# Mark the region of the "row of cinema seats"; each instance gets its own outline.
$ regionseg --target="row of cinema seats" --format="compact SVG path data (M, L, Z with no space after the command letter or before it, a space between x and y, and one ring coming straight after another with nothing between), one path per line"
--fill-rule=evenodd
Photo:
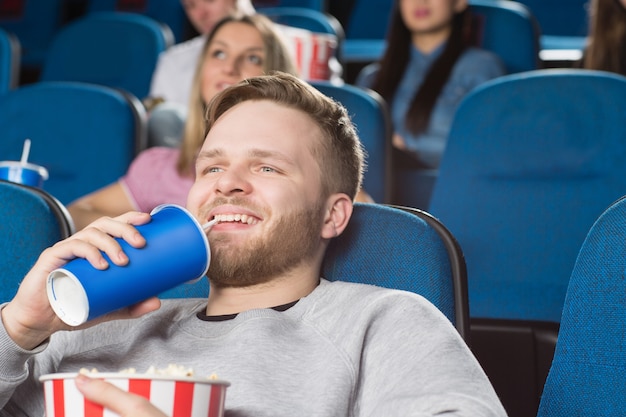
M94 7L99 1L93 0L88 13L56 30L47 40L46 49L41 58L38 81L80 81L96 83L124 89L142 99L147 96L151 76L158 54L176 42L177 38L170 26L145 13L106 11L106 6ZM475 19L473 36L477 45L501 56L508 73L513 73L540 68L539 27L533 15L523 4L508 0L472 0L470 5ZM309 8L279 7L270 8L264 7L258 9L280 23L334 36L337 40L337 58L347 72L349 61L354 59L348 43L349 39L338 20L330 15ZM19 62L11 64L14 69L27 62L29 53L33 49L22 36L12 34L20 44ZM5 25L10 36L16 26ZM368 40L364 45L368 51L373 51L371 44ZM360 5L356 4L353 13L358 14ZM382 38L378 44L380 50L384 45ZM346 81L352 76L345 72Z
M156 56L175 42L175 37L169 27L150 17L138 13L116 12L92 12L69 23L54 33L47 46L46 52L42 59L38 81L87 81L125 89L143 99L148 93L150 76L156 62ZM472 0L471 8L476 20L474 37L477 45L494 52L502 58L508 72L512 73L539 68L539 32L535 19L522 4L506 0ZM278 7L258 9L278 22L320 33L331 34L337 39L337 56L340 63L347 69L347 62L350 58L345 33L340 23L331 16L311 9ZM23 63L28 54L29 46L22 41L21 59L16 65Z
M626 317L624 269L626 265L626 198L622 198L608 207L593 224L583 242L571 275L564 304L558 341L537 414L538 417L563 417L575 415L596 415L609 416L622 415L625 410L626 387L623 382L626 369L626 356L624 352ZM330 280L359 278L361 282L413 291L426 297L443 311L472 348L474 342L467 330L467 277L461 249L451 233L439 220L420 210L381 205L357 204L348 230L330 246L323 265L323 275ZM71 233L71 223L63 206L44 191L0 180L0 230L4 236L0 260L4 272L0 290L1 302L10 299L17 289L19 281L40 250ZM185 297L206 296L206 286L183 284L190 286L163 296ZM383 253L387 256L371 257L371 253Z
M570 273L587 230L608 204L626 194L626 176L622 165L626 154L626 128L621 120L626 98L626 77L598 71L550 69L508 75L484 84L466 98L459 109L427 211L439 219L458 241L467 265L470 330L466 337L496 387L511 416L534 416L553 354ZM43 187L64 203L121 176L137 150L145 147L145 114L135 98L106 87L80 83L41 83L25 86L0 96L0 128L10 140L2 140L2 154L13 160L18 160L23 137L34 138L30 161L46 166L51 176ZM344 103L354 118L370 155L365 185L385 196L390 192L382 178L402 187L405 199L411 199L416 185L391 170L388 158L389 126L383 102L373 93L350 86L335 86L321 83L314 86ZM391 198L391 203L407 206L416 205ZM397 243L404 245L407 239L398 237ZM421 276L419 271L410 271L413 277Z
M68 81L87 82L122 89L135 96L142 98L148 95L151 77L160 53L173 44L174 40L171 30L153 19L136 13L108 12L98 12L74 21L60 29L51 41L41 64L41 70L36 81ZM2 56L0 73L1 91L6 91L19 85L15 81L19 78L22 59L27 55L28 45L22 44L12 32L2 31L0 35L0 52Z
M186 40L198 34L189 22L180 1L162 0L14 0L0 2L0 28L14 35L22 46L19 61L23 83L52 79L46 68L50 66L49 61L53 59L58 60L59 51L55 50L61 45L67 45L67 39L59 40L62 36L75 38L78 34L82 41L72 45L74 53L64 52L63 59L71 61L74 66L96 61L103 65L102 74L106 74L112 70L119 73L128 68L115 68L105 59L110 53L105 50L104 57L99 57L96 53L103 44L107 49L112 45L122 48L125 43L134 43L134 38L155 34L142 34L140 30L157 32L164 31L159 37L165 37L165 47ZM280 23L327 34L334 34L340 42L344 36L342 25L332 16L322 11L322 1L317 6L314 1L305 3L284 1L271 3L266 2L256 5L259 11L276 18ZM129 27L127 23L123 27L115 28L110 22L107 26L91 27L89 32L84 28L67 31L69 27L92 16L109 13L136 15L135 20L151 20L151 24L141 22L146 28ZM146 76L144 83L149 83L150 76ZM115 40L107 37L111 34L116 35ZM280 13L274 13L275 9L280 9ZM143 87L142 94L148 91ZM341 48L338 44L337 55ZM282 6L277 8L270 5ZM286 7L290 5L299 7Z
M40 0L0 2L0 27L14 35L22 45L20 63L22 69L43 69L50 54L59 55L53 49L59 34L75 20L80 20L93 14L108 12L129 13L149 18L157 28L151 28L152 32L164 30L165 47L185 39L191 35L186 17L179 2L162 0L45 0L45 8L37 8ZM334 34L338 40L338 56L344 67L344 78L349 82L355 78L350 63L357 63L357 68L380 57L385 44L384 40L391 1L354 1L344 25L329 13L334 8L319 1L272 1L256 2L258 11L268 14L281 23L305 28L317 32ZM475 16L475 35L477 44L496 53L502 57L509 73L539 68L544 64L540 61L543 23L536 19L532 9L520 2L508 0L470 0L470 6ZM93 44L87 41L94 35L84 36L83 44L74 45L75 54L65 52L64 58L78 64L95 60L103 65L103 72L114 70L109 63L95 54L98 49L94 45L104 43L105 34L115 33L114 29L103 27ZM132 32L110 41L113 45L123 46L132 33L134 38L142 35ZM58 79L58 70L55 75L45 74L44 79ZM144 86L140 93L147 91Z
M316 87L345 103L353 115L370 155L365 188L375 190L376 201L421 207L440 218L459 240L467 261L471 328L467 338L500 393L511 416L529 416L535 413L552 355L567 283L579 247L594 218L615 199L624 194L618 168L623 151L612 147L625 135L618 115L611 115L609 111L623 109L623 81L621 77L580 71L539 71L511 75L487 84L468 97L463 107L479 113L457 118L439 177L435 176L432 205L415 204L405 200L417 197L416 182L407 181L390 170L389 159L379 149L388 149L388 135L372 132L389 132L389 126L379 98L375 93L346 86L337 88L320 83ZM30 114L3 110L2 131L18 120L34 120L47 112L51 119L36 139L27 131L15 130L15 142L7 146L6 159L18 159L24 136L33 138L32 160L47 166L52 177L44 186L64 203L116 178L129 159L122 159L116 175L90 158L105 151L94 150L103 122L79 115L77 101L66 107L72 110L74 119L91 123L91 127L59 130L62 108L55 99L47 98ZM145 145L141 132L145 117L135 98L106 88L72 83L72 88L104 91L116 97L115 102L130 101L123 120L136 120L122 129L125 141L117 151L130 158ZM518 173L485 171L489 165L477 164L463 171L451 155L457 154L459 160L468 159L464 145L489 158L499 169L516 167L498 156L508 154L492 145L513 143L512 161L521 163ZM47 146L82 152L71 161L84 160L85 167L61 162L61 156L47 151ZM481 181L490 182L501 207L490 207L477 189ZM17 94L35 94L37 90L60 88L63 83L42 84L26 87ZM372 106L371 115L351 101L351 90ZM78 181L92 181L96 170L111 176L75 188ZM456 183L459 179L443 170L447 167L457 167L461 177L472 183ZM392 193L388 184L400 184L405 193L402 199ZM474 206L461 198L464 194L450 186L463 184ZM538 272L548 273L552 280L544 288ZM487 139L485 148L467 145L480 138ZM573 191L564 188L568 179L575 179L577 188ZM521 309L514 315L502 313L502 306ZM517 187L509 189L503 182L511 178ZM541 304L550 304L550 313L541 313ZM9 104L15 95L10 94L0 102ZM548 156L561 157L555 161L538 160ZM477 231L465 230L470 225L483 226ZM530 151L520 152L522 144L531 146ZM496 269L496 261L507 261L506 265ZM519 177L519 172L533 174L528 178ZM537 192L523 197L521 190ZM505 201L503 190L513 192ZM582 198L582 188L592 190ZM488 110L502 111L490 117ZM550 202L547 197L558 197L557 202ZM496 127L504 128L504 134L497 133ZM549 185L546 190L538 186L545 182ZM531 289L522 288L523 283L531 284ZM494 308L487 314L480 308ZM602 122L585 127L589 121ZM526 253L527 246L538 250ZM582 213L586 217L567 217ZM543 98L541 107L534 104ZM531 305L530 312L522 310Z
M74 81L94 83L122 89L142 99L148 96L152 76L160 53L174 44L175 38L169 27L148 16L137 13L110 11L101 11L86 14L65 25L56 32L48 45L36 81ZM337 20L320 12L303 8L265 8L262 12L275 21L284 25L307 30L315 34L310 36L294 31L289 32L288 41L293 43L293 50L300 51L296 59L307 79L326 79L330 77L318 68L320 63L308 60L320 59L327 66L329 58L322 53L308 57L305 46L305 42L329 42L340 65L339 49L344 36L342 27ZM12 32L3 31L2 36L11 39L12 47L0 45L5 50L12 53L0 62L5 65L4 72L11 72L10 76L12 81L20 76L19 68L24 56L25 48L20 48L19 40ZM5 90L10 87L5 84Z

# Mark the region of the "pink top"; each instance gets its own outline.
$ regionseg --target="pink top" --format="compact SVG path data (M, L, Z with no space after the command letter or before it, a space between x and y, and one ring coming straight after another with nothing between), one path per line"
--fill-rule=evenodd
M188 193L194 181L193 177L181 177L175 168L180 152L178 148L158 147L152 147L141 152L132 162L125 176L121 178L120 182L125 189L135 209L144 212L149 212L160 204L177 204L185 207Z

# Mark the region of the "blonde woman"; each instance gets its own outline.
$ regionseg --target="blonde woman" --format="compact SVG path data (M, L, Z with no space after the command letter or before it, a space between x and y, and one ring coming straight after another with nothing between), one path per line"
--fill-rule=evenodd
M118 181L79 199L68 206L78 231L101 216L116 216L130 210L149 212L155 207L165 203L185 205L188 192L195 179L194 174L195 157L204 140L204 113L207 103L220 91L249 77L260 75L276 70L296 74L295 64L271 21L262 15L247 15L229 16L219 21L206 39L193 79L188 114L181 143L178 148L154 147L145 150L134 160L125 176Z

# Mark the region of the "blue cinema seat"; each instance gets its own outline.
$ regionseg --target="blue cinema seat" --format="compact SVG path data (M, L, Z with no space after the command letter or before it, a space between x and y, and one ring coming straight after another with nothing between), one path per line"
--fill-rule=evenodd
M100 12L89 14L66 25L54 38L48 52L39 81L74 81L98 84L123 89L141 99L148 95L151 79L159 54L173 44L173 35L169 28L149 17L134 13L112 12Z
M186 40L189 23L181 1L163 0L86 0L87 4L87 13L116 11L142 14L166 25L171 29L176 43Z
M455 117L428 211L445 223L462 246L467 261L472 338L474 350L507 407L536 409L553 350L570 274L580 247L591 225L609 204L626 193L626 125L623 121L626 104L626 77L599 71L564 69L549 69L507 75L481 85L463 100Z
M50 43L53 38L65 22L63 12L64 0L14 0L12 1L0 1L0 27L14 34L18 39L21 45L21 67L30 70L39 71L45 60Z
M32 141L29 162L44 166L49 171L49 178L42 187L64 204L68 204L75 199L119 179L126 171L135 154L146 146L146 115L142 105L134 96L112 88L93 84L62 82L39 82L20 87L0 96L0 130L4 138L0 143L0 153L4 160L20 160L24 141L27 137Z
M592 226L582 245L570 278L565 300L555 354L543 392L538 417L603 416L626 416L626 282L623 275L626 268L626 199L622 198L606 209Z
M5 181L0 179L0 233L2 237L0 241L0 270L2 270L2 279L0 279L0 303L8 301L14 296L21 281L44 249L69 236L74 232L74 226L72 220L64 205L48 193L41 189Z
M390 203L392 178L391 169L391 122L388 114L387 105L380 95L372 90L356 87L348 84L336 85L329 82L316 81L311 84L323 93L339 102L345 106L355 125L362 143L367 153L367 167L364 178L363 187L368 194L378 203Z
M441 310L451 321L469 345L469 321L467 301L467 279L464 258L460 247L454 237L444 225L428 213L416 209L365 203L356 203L352 217L344 233L332 240L327 250L322 269L322 276L331 281L338 280L363 283L404 290L421 294ZM209 292L207 280L203 279L193 284L185 284L161 294L161 298L207 297Z

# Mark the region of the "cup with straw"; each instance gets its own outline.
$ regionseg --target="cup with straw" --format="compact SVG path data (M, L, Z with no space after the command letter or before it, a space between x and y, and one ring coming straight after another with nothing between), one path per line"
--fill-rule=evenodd
M18 161L0 161L0 179L41 188L43 185L44 181L48 179L48 172L46 168L42 166L28 162L31 145L31 139L25 139L21 159Z

